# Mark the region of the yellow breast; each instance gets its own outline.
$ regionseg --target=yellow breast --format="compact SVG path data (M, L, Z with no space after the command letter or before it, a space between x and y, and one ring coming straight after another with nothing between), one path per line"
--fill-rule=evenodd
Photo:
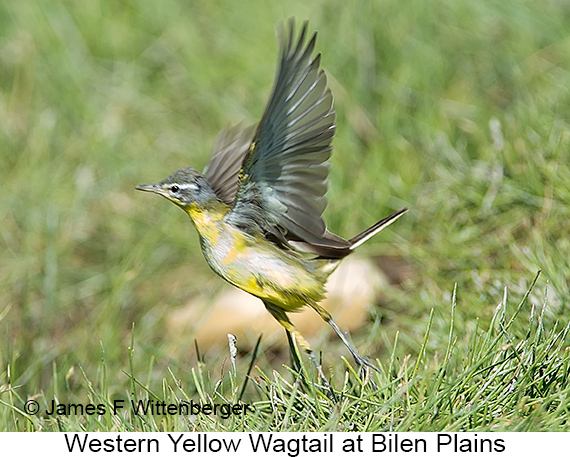
M282 303L280 305L290 311L298 309L306 304L307 299L318 301L323 298L325 278L314 263L287 253L265 239L261 234L253 236L243 232L235 227L225 223L224 218L225 212L208 210L194 205L187 209L200 235L202 249L207 262L214 271L227 281L239 288L266 301Z

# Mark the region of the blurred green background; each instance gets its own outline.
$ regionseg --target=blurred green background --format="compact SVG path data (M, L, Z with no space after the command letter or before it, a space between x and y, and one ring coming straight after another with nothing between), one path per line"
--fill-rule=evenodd
M568 317L570 242L570 127L570 3L558 1L498 1L458 2L417 0L284 2L218 2L85 0L0 2L0 374L0 385L17 385L22 398L43 393L49 398L61 386L83 399L86 390L79 366L95 381L101 372L101 351L104 347L109 390L118 394L128 389L127 367L132 324L136 341L135 370L147 371L150 385L158 385L171 368L183 379L197 358L191 333L184 340L170 336L164 317L192 297L209 301L222 284L203 261L197 236L185 214L167 202L134 192L134 185L160 180L183 165L201 169L207 163L216 133L227 123L259 121L270 91L277 59L275 24L292 16L320 32L317 42L335 99L338 121L326 218L332 231L349 238L393 210L409 204L411 212L357 253L361 256L386 256L408 266L405 281L388 287L374 311L382 325L353 336L356 343L369 342L368 353L386 358L396 331L400 330L399 356L418 351L431 307L436 310L430 343L434 348L447 341L451 293L458 284L457 334L470 335L479 319L488 323L506 288L516 303L540 268L544 271L530 301L540 305L547 296L549 322ZM227 355L226 342L220 340L220 351L208 353L214 371ZM330 346L342 353L342 345L331 335ZM277 360L260 360L280 370ZM262 333L251 322L252 334Z

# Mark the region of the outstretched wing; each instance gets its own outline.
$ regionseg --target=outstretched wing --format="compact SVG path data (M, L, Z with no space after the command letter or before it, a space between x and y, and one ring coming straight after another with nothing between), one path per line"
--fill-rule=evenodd
M335 132L335 114L332 95L328 88L325 73L319 68L320 54L313 58L316 38L316 32L306 43L307 23L303 25L298 40L295 40L294 22L290 20L287 37L281 40L281 55L276 80L272 94L240 172L239 185L235 203L227 218L228 222L241 226L247 226L247 222L254 222L287 246L291 241L299 242L304 250L326 256L345 256L349 251L349 242L329 232L322 217L326 204L325 195L328 185L327 179L329 168L327 161L331 154L331 142Z
M230 206L234 203L238 186L238 180L239 172L243 164L244 159L252 140L254 131L254 126L249 127L244 129L239 125L231 127L226 127L218 133L214 147L214 151L211 160L204 172L205 177L219 199Z

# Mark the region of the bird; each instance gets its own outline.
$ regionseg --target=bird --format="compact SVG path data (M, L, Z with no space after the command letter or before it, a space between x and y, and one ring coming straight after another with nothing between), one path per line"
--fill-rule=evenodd
M341 261L358 247L406 213L409 208L403 208L382 219L361 233L347 240L329 231L323 218L326 201L332 142L336 129L336 113L326 75L321 66L321 53L315 54L317 32L308 33L308 21L304 22L297 33L294 18L278 27L280 53L274 85L260 122L252 127L233 126L224 128L217 136L210 162L203 174L190 167L181 168L160 182L136 186L137 190L158 194L177 205L189 215L198 233L202 252L211 269L229 283L261 299L266 309L285 329L292 351L296 343L305 351L327 386L327 379L310 345L291 321L288 314L310 307L329 324L348 349L359 368L379 370L371 361L361 356L337 325L329 312L318 303L325 297L326 280Z

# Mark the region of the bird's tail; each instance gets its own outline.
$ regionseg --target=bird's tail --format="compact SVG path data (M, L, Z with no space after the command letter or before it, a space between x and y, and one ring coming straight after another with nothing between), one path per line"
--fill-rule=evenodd
M407 207L395 212L379 221L369 228L347 241L349 244L347 251L346 249L347 254L334 258L327 258L321 257L317 259L321 262L320 269L323 275L324 280L337 268L341 260L347 255L351 253L354 249L362 244L392 223L408 211Z
M375 235L382 230L394 222L400 217L408 211L408 207L401 209L382 219L369 228L354 237L349 240L350 245L350 249L352 250L359 246Z

